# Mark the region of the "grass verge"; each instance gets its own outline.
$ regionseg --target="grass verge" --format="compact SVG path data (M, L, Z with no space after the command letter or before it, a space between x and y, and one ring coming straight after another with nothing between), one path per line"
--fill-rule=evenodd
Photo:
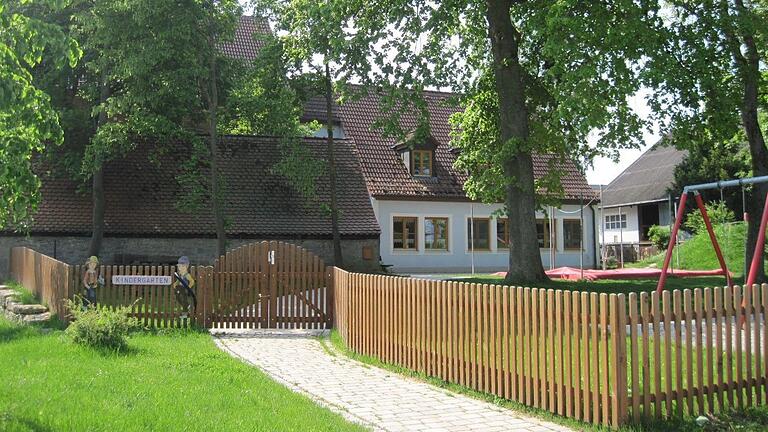
M16 292L16 300L22 304L41 304L40 299L39 299L27 289L16 281L9 280L4 283L4 285Z
M76 345L68 341L61 331L18 325L0 317L0 383L0 430L7 431L238 431L359 431L364 430L275 382L258 370L231 357L217 348L208 333L184 330L136 334L130 337L128 353L104 352Z

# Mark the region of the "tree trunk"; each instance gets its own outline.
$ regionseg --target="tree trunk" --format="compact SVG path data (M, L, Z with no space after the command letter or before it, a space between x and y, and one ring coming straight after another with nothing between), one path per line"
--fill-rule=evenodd
M744 44L747 48L742 69L744 84L744 92L740 111L743 125L749 145L752 163L753 176L763 176L768 175L768 154L758 118L758 88L760 76L759 65L759 57L753 36L749 35L744 38ZM748 236L745 261L750 263L754 253L756 241L759 233L759 227L766 196L768 192L768 184L763 183L755 186L752 193L753 197L750 201L751 210L748 231ZM765 282L764 261L760 259L756 282Z
M221 256L226 253L226 241L224 203L221 188L219 176L219 142L217 130L217 120L218 98L217 80L216 59L214 54L210 55L209 72L209 84L210 88L208 114L209 112L209 147L211 155L211 167L210 171L211 193L211 199L217 239L217 255Z
M330 199L332 237L334 256L334 265L339 268L343 268L343 260L339 227L339 220L337 198L336 170L334 149L333 126L333 117L332 112L333 94L332 81L329 66L326 62L325 67L325 88L326 110L327 146L327 152L329 171Z
M104 229L105 199L103 181L104 176L103 159L102 152L97 150L94 161L94 165L96 168L92 176L92 234L89 246L88 256L98 256L102 245ZM102 107L110 96L110 91L107 72L103 72L100 87L100 104ZM99 113L96 126L96 131L107 122L106 112L102 109Z
M500 138L504 143L515 139L521 143L527 142L529 135L528 116L518 50L519 35L511 20L510 13L511 0L487 0L486 16L489 27L489 35L494 61L494 71L499 102L499 113ZM505 174L510 181L506 188L506 208L510 223L509 267L505 281L511 283L541 282L547 279L541 260L537 236L535 212L536 206L532 157L530 153L521 151L503 163Z

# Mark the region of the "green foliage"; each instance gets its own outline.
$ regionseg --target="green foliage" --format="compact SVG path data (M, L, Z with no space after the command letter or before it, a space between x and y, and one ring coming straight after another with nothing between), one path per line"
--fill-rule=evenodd
M670 228L667 226L654 225L649 228L648 235L649 239L654 245L657 249L662 250L667 249L669 242L671 233L670 232Z
M723 141L699 143L691 143L687 145L688 155L675 167L674 176L674 183L670 190L673 194L678 195L686 185L706 183L722 180L747 177L751 176L751 159L748 146L743 132L739 131L733 139ZM722 196L729 208L738 214L742 213L743 206L741 190L737 188L729 188L723 190ZM720 200L721 196L719 190L706 190L701 192L703 198L707 201ZM745 194L749 201L751 195L751 191L748 187Z
M38 191L41 183L32 170L33 157L43 151L46 144L59 145L64 138L57 114L51 105L50 97L33 82L32 70L44 61L49 62L53 67L60 68L65 65L74 66L82 54L76 42L68 37L55 26L30 17L24 14L28 1L19 0L0 3L0 150L0 223L0 229L10 226L25 231L39 202ZM50 7L59 7L65 2L49 0L42 2Z
M735 216L733 211L722 201L708 202L705 205L710 221L713 226L721 225L735 221ZM702 233L706 233L706 228L701 211L695 210L687 215L684 225L688 230L695 234Z
M41 302L32 292L17 282L13 281L8 281L4 284L16 292L16 301L22 304L40 304Z
M768 38L768 5L765 1L743 2L710 2L692 3L686 0L664 1L664 14L649 22L657 36L647 48L648 60L641 76L651 91L647 100L661 129L677 147L704 146L731 140L743 127L740 109L745 101L745 84L752 73L752 60L763 62L761 68L765 73L765 62L768 56L765 42ZM757 76L760 93L765 94L767 81ZM642 1L652 7L658 7L659 0ZM747 42L755 42L756 52L751 53ZM766 101L762 99L763 109Z
M121 306L113 308L105 306L84 305L82 298L76 296L74 300L66 299L67 306L74 320L66 329L66 333L75 343L97 348L124 352L127 347L127 337L130 331L141 328L138 319L130 316L131 306Z
M615 256L608 256L605 261L605 265L606 269L614 269L618 268L618 262Z
M653 37L641 19L646 16L656 16L658 10L623 1L597 2L554 1L512 2L508 6L514 28L519 35L519 55L526 95L525 106L513 107L529 124L526 138L502 142L499 121L499 97L509 92L496 86L495 70L501 66L493 56L487 18L490 8L502 8L502 4L464 1L441 2L417 1L359 1L334 2L329 21L316 19L317 32L331 27L332 40L339 46L363 40L369 42L367 56L377 68L371 71L369 66L355 66L354 71L392 96L384 99L385 118L379 122L386 134L406 136L415 125L399 124L402 113L415 111L423 115L416 128L418 137L428 135L423 89L431 87L451 88L459 93L458 103L464 112L454 117L452 146L460 148L459 169L468 170L470 178L466 185L469 195L487 202L504 201L503 187L517 181L504 171L503 163L516 154L553 153L562 157L588 161L598 155L617 156L618 150L639 145L644 122L629 108L628 97L639 89L638 72L643 56L643 47ZM539 191L557 199L561 194L558 169L539 184ZM587 145L587 135L598 130L596 146Z
M279 174L286 178L291 186L309 203L316 195L316 180L325 169L324 163L313 156L309 149L302 143L301 138L312 134L319 126L315 121L305 126L299 121L303 111L303 104L298 89L294 88L295 81L288 80L286 64L290 62L286 57L282 42L270 36L262 36L266 41L266 45L262 48L256 61L236 77L227 98L225 107L221 111L221 129L223 133L275 136L278 140L281 148L281 158L272 169Z

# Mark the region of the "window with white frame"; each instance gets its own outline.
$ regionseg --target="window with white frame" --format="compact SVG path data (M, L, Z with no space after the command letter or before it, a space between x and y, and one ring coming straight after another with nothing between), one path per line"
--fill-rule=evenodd
M622 229L627 228L627 218L625 214L615 215L605 215L605 229L607 230L618 229Z

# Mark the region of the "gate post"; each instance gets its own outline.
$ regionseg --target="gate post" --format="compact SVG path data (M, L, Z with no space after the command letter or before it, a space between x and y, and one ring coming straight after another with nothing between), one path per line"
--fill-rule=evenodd
M335 283L336 279L335 274L335 267L327 266L325 270L326 276L326 288L327 292L326 301L326 328L329 329L336 327L335 312Z

